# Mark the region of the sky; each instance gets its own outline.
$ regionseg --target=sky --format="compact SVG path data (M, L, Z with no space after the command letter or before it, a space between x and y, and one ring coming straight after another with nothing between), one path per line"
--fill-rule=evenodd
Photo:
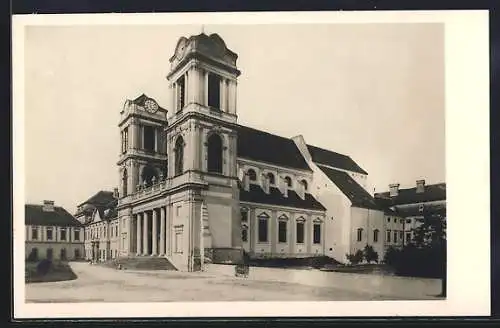
M414 186L417 179L425 179L427 183L445 182L444 30L441 24L387 24L210 25L203 26L205 33L218 33L225 41L227 46L239 55L237 64L242 73L238 80L237 111L239 123L287 137L302 134L307 143L351 156L367 172L370 190L386 191L390 183L400 183L402 188ZM169 61L179 37L200 34L202 25L90 26L27 26L25 37L25 190L27 203L39 203L48 198L73 213L76 206L100 190L112 190L119 182L117 162L120 148L118 123L120 111L126 99L132 99L144 93L156 99L162 107L169 109L170 99L166 77L170 67Z

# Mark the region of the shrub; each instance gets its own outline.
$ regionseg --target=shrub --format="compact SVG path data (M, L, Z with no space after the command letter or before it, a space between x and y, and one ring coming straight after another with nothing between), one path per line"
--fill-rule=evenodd
M364 255L362 250L358 250L353 254L346 254L346 256L349 262L354 265L358 264L361 262L362 262Z
M378 263L379 256L378 254L371 245L366 245L363 251L363 256L367 263L375 262Z

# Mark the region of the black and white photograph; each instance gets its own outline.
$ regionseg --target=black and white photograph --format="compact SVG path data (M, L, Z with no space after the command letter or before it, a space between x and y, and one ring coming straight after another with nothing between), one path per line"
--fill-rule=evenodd
M428 315L432 312L465 313L467 301L474 303L468 310L482 313L490 300L471 301L479 295L489 296L489 249L478 250L489 243L488 113L487 66L479 63L488 56L487 15L471 12L469 33L459 34L461 22L468 22L466 13L407 14L337 13L331 18L326 13L249 15L245 14L29 15L14 18L14 218L16 301L25 316L71 315L112 316L177 316L199 314L220 316L236 314L252 315L248 309L262 308L254 314L303 315L351 314L366 306L368 315ZM475 83L478 95L464 93L465 83ZM458 61L480 55L472 68ZM452 45L465 47L469 53L450 51ZM481 271L485 278L471 280L470 273Z

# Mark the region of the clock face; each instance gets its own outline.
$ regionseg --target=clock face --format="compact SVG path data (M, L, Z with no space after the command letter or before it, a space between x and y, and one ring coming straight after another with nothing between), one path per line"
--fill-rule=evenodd
M158 105L154 100L150 99L149 99L145 101L145 107L146 111L153 113L155 113L158 109Z

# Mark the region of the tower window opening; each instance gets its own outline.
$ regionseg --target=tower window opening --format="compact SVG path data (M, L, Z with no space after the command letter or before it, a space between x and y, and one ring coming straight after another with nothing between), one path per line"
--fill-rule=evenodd
M183 173L183 166L184 146L184 142L182 137L180 137L176 140L174 154L175 152L175 175L179 175Z
M144 126L144 149L147 151L154 151L155 149L155 131L154 127L150 126Z
M220 79L217 75L208 73L208 106L213 108L217 110L220 110Z
M178 79L177 84L177 111L181 111L183 108L185 104L185 78L186 77L182 76Z
M222 155L223 157L222 150L222 141L220 136L216 134L212 134L208 139L208 172L222 173L222 162L223 164Z

